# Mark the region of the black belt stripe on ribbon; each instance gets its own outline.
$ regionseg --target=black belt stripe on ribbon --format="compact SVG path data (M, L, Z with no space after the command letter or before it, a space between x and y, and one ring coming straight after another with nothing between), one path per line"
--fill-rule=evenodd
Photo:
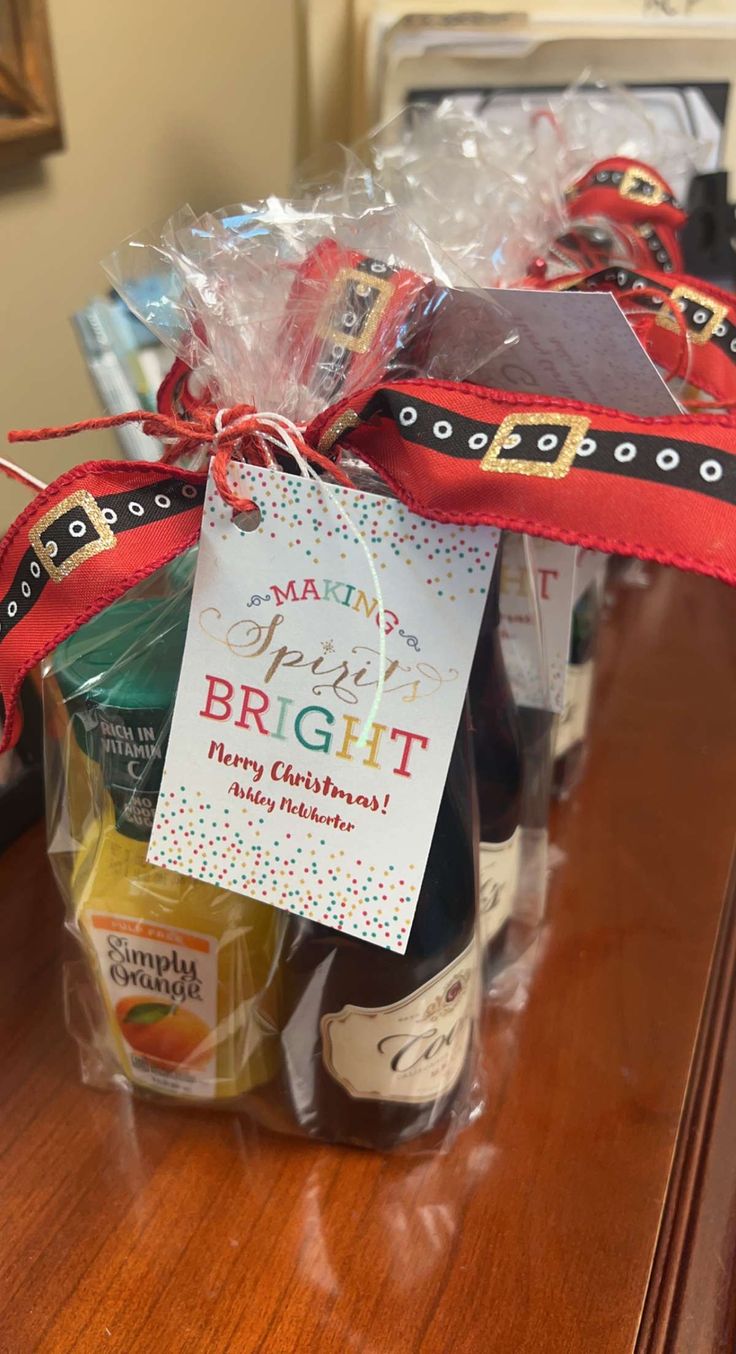
M645 242L651 255L653 266L664 272L673 272L673 260L665 244L653 226L649 224L635 226L636 232Z
M342 284L342 293L331 297L327 309L332 326L315 366L315 388L326 405L331 403L340 393L356 355L363 352L362 341L385 284L394 277L397 269L377 259L365 256L352 268L345 270L345 276L338 274L336 281ZM365 281L361 281L361 274L365 276Z
M84 501L69 507L40 533L38 545L26 551L5 596L0 601L0 633L7 633L25 618L55 575L49 570L61 570L80 551L99 545L103 531L114 535L167 520L203 503L205 485L193 485L171 477L121 493L104 495L90 501L100 514L100 521L94 522Z
M710 342L732 361L736 361L736 327L723 312L726 307L705 296L680 294L681 287L669 287L660 281L621 266L607 268L586 277L579 283L571 283L570 288L594 290L602 286L611 286L624 291L655 287L667 295L673 295L685 319L688 329L696 341ZM644 308L657 312L663 304L659 299L644 295L637 303ZM667 327L674 333L675 320ZM718 304L718 311L713 309Z
M588 175L575 186L571 196L576 197L589 190L599 187L608 187L613 189L625 199L629 198L644 206L646 199L651 198L653 205L668 204L681 211L680 205L673 194L664 190L642 166L641 170L633 165L625 171L620 169L600 169ZM630 192L622 191L622 185L625 177L630 185Z
M701 444L641 434L627 436L619 431L598 430L592 425L579 444L574 463L577 468L615 474L700 493L730 503L736 503L736 456L716 452ZM376 414L388 416L398 425L403 439L452 458L481 461L500 425L472 419L446 409L394 391L383 390L377 393L361 411L361 421L367 421ZM532 425L519 422L506 453L508 459L555 462L566 433L558 423L546 425L541 421Z

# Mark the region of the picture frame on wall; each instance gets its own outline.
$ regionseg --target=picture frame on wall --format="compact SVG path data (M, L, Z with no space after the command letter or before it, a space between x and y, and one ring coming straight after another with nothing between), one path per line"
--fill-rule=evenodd
M63 135L55 76L46 0L0 0L0 170L32 160L63 148Z

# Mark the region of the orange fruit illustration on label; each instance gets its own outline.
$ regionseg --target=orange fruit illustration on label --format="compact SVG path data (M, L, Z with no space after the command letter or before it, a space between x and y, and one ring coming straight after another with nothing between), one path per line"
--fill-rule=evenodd
M116 1005L115 1010L120 1029L128 1045L155 1065L168 1070L178 1067L195 1067L207 1061L214 1051L210 1028L197 1014L175 1004L146 1000L139 997L122 998Z

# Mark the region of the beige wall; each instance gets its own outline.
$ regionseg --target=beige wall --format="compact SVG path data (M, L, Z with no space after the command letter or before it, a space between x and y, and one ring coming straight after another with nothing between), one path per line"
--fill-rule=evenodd
M187 200L200 209L287 189L292 168L295 109L293 0L208 0L204 5L178 0L48 0L67 149L26 169L0 171L0 252L2 324L0 346L0 431L13 427L67 422L100 413L67 317L106 282L97 262L128 234L163 217ZM79 460L118 452L110 434L87 436L8 453L46 479ZM0 478L0 531L27 500L26 493Z

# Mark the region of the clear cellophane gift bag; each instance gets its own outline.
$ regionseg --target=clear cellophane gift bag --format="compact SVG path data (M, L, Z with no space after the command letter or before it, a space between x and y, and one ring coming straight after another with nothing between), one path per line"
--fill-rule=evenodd
M499 633L498 568L489 594L470 687L476 753L471 752L467 714L460 723L407 952L399 955L220 887L216 877L196 881L145 860L170 725L191 590L191 563L183 557L112 605L57 648L46 668L49 847L84 959L70 970L67 999L70 1026L81 1044L86 1079L180 1102L229 1106L279 1130L382 1149L444 1145L480 1109L479 994L482 986L511 1008L523 1001L544 911L553 721L543 699L526 711L509 686ZM254 525L227 486L227 460L242 454L276 475L303 469L299 445L318 476L389 494L392 488L334 441L326 455L300 441L302 428L320 411L387 378L479 382L492 357L516 339L502 306L481 290L492 280L510 280L499 269L484 279L473 264L488 254L484 235L471 224L483 201L464 217L460 242L440 249L358 158L350 157L346 174L300 203L271 199L198 217L186 208L155 233L127 242L107 264L118 290L178 359L159 400L168 425L193 465L205 459L197 431L207 427L215 484L246 532ZM342 1011L392 1021L398 1011L433 1020L440 986L443 1000L460 1001L451 1042L422 1027L435 1067L402 1046L369 1095L331 1060L326 1031ZM565 226L567 207L555 177L526 219L522 203L538 191L532 181L508 186L522 251L509 256L508 271ZM478 875L483 870L492 920L488 933L478 912ZM544 682L544 647L532 617L536 662ZM690 377L687 334L676 375ZM522 544L528 576L534 576L533 545ZM487 807L477 808L475 761ZM217 857L217 834L205 849Z
M669 220L659 231L651 224L632 224L602 209L596 188L603 186L638 200L661 197L673 217L677 215L675 193L684 198L690 176L706 164L712 148L677 128L656 122L645 104L628 89L584 81L557 95L530 91L526 96L480 100L459 92L432 103L417 102L361 139L353 152L394 201L401 203L481 288L559 286L581 277L588 290L617 279L620 305L645 344L651 334L652 314L647 302L658 297L638 270L677 268L676 231ZM550 795L569 797L581 775L594 685L596 638L603 604L605 560L577 562L564 707L560 711L538 691L531 702L528 693L539 681L516 683L524 754L525 864L509 846L489 848L490 894L497 926L489 944L488 987L494 997L518 1000L530 970L517 957L526 950L524 939L509 943L513 916L532 945L544 911L548 859L547 822ZM677 307L663 298L680 330L673 361L657 363L679 406L700 393L691 370L697 342L678 318ZM510 543L506 553L526 561L528 581L535 577L535 543ZM517 653L507 654L512 672L521 671ZM499 902L511 892L517 895L511 911ZM641 564L633 560L635 579L642 580ZM534 652L540 653L539 628ZM518 990L514 976L524 974ZM523 339L517 355L523 361Z
M44 670L49 851L81 957L67 969L67 1020L81 1050L84 1079L176 1103L228 1107L276 1130L385 1150L443 1147L484 1102L479 1041L481 943L478 926L476 781L467 710L460 719L408 946L401 955L224 888L213 878L192 878L147 861L186 632L196 549L135 587L57 647ZM258 409L259 423L246 452L276 475L298 470L288 450L309 418L338 398L389 375L467 379L503 345L514 340L501 307L476 292L456 290L466 279L412 221L362 178L338 204L332 191L306 206L274 199L198 217L186 208L157 232L125 243L106 265L117 287L179 360L161 400L183 425L199 400L217 408L217 428ZM325 1020L354 1009L389 1023L406 1010L420 1027L407 1043L384 1060L377 1088L364 1095L328 1058ZM516 720L497 642L493 637L484 662L503 697L494 712L488 738L499 746L499 813L517 812L516 770L502 759ZM355 457L336 447L332 461L318 460L318 474L386 495L392 491ZM451 1040L431 1028L438 999L458 1002ZM499 571L495 571L484 623L494 633ZM205 458L192 436L191 465ZM443 318L441 349L434 339L438 316ZM216 862L218 839L204 848Z

